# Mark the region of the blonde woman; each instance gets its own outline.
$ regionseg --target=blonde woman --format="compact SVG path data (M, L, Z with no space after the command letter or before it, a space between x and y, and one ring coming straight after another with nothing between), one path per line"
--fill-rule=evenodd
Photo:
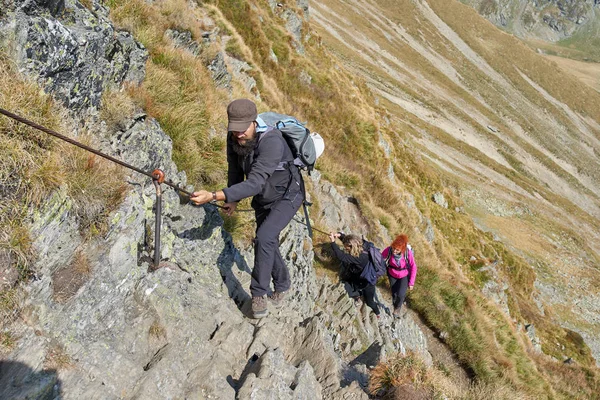
M375 298L375 286L371 284L365 279L360 276L364 268L369 261L368 253L364 247L362 238L356 235L346 234L330 232L331 247L335 255L342 263L340 277L343 282L348 293L357 303L362 295L366 304L372 309L378 318L380 317L380 311ZM344 246L344 251L341 250L336 243L336 238L340 238Z

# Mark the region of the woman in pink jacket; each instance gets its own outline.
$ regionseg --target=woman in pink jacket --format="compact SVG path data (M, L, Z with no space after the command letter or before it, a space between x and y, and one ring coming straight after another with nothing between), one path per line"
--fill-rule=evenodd
M390 246L383 250L382 255L386 261L387 267L387 272L390 284L394 309L393 315L397 317L400 316L400 311L406 296L407 288L412 290L414 286L417 270L417 268L412 250L408 242L408 236L404 234L397 236Z

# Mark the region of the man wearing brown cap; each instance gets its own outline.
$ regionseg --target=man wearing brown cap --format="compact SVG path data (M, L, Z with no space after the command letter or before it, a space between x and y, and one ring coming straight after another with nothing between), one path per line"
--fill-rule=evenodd
M285 293L290 287L289 271L279 251L279 235L296 213L303 201L299 171L294 165L292 152L278 129L267 126L257 114L256 104L247 99L239 99L231 102L227 108L228 120L227 150L228 172L228 188L214 192L200 191L193 193L191 200L196 204L204 204L214 200L223 200L226 214L231 215L235 211L238 202L244 198L253 197L251 205L255 211L256 221L255 257L250 289L252 296L252 310L254 318L261 318L268 315L267 302L272 277L274 289L269 298L276 306L280 305Z

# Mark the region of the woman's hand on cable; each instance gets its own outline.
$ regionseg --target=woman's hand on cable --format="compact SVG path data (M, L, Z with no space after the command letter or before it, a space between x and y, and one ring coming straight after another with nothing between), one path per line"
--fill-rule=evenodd
M338 232L330 232L329 237L331 242L335 242L336 238L340 238L341 236L342 235Z
M193 192L191 198L190 196L190 201L197 205L200 205L208 203L213 200L213 196L212 193L204 190Z

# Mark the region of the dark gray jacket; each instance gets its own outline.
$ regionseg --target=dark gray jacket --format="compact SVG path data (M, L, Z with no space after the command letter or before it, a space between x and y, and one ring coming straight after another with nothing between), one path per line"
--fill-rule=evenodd
M362 290L371 284L368 281L360 276L362 272L369 261L369 256L364 243L363 244L363 250L357 258L340 249L336 242L332 242L331 245L333 251L336 258L341 261L341 266L339 275L341 280L351 285L354 290Z
M259 138L254 151L245 157L240 156L233 151L232 141L235 139L229 133L227 139L228 187L224 191L227 202L238 202L244 198L254 196L252 203L252 208L269 208L274 202L282 199L287 194L294 195L300 192L300 182L299 171L293 164L293 157L290 149L280 131L274 128L264 132L256 134L265 136Z

